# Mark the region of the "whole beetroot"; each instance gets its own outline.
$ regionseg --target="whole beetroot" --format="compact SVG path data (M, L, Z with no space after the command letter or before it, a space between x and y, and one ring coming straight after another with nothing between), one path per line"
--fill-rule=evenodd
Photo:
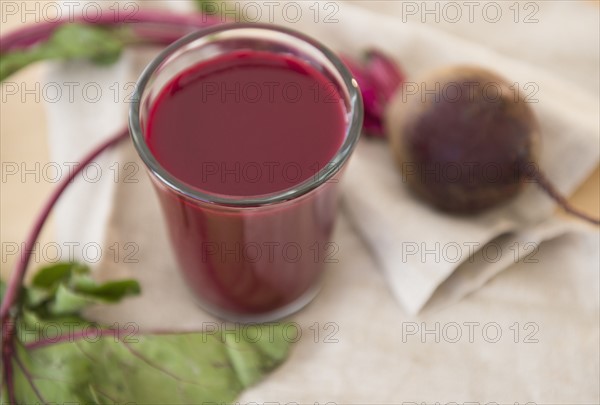
M392 150L403 174L403 178L413 191L434 206L444 211L463 214L476 213L504 202L518 194L527 180L536 183L567 212L596 225L600 225L600 219L592 217L574 207L556 189L540 170L536 162L540 133L539 125L532 110L517 88L499 75L479 67L469 66L455 66L434 72L422 80L415 83L407 83L386 107L385 131L390 141Z
M503 202L515 196L524 185L528 171L535 161L539 139L539 125L531 109L518 90L497 74L478 67L457 66L436 71L414 84L408 84L391 104L393 114L388 114L387 131L396 160L403 173L403 178L414 192L439 209L455 213L475 213Z

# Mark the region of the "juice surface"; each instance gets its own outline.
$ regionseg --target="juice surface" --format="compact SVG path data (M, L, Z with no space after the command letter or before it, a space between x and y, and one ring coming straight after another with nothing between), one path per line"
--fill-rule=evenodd
M162 166L175 177L193 187L205 192L235 196L253 196L285 190L312 177L330 161L343 142L347 118L344 104L338 90L320 71L295 57L258 51L237 51L193 66L179 74L164 87L151 108L147 124L147 142L152 153Z

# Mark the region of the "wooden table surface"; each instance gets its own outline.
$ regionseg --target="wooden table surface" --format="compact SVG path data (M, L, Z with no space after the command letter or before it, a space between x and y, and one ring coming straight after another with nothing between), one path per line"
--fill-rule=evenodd
M47 123L43 103L28 97L23 104L12 99L8 102L2 101L0 112L0 160L3 164L7 162L23 163L28 167L33 167L36 162L46 163L50 161L47 139ZM3 245L0 267L4 278L14 262L15 255L5 255L5 246L9 243L22 243L39 209L55 184L42 181L38 182L33 181L21 182L16 175L9 178L3 179L0 185L0 240ZM597 168L569 199L575 206L596 217L600 216L600 168ZM44 68L42 63L27 68L11 77L11 81L21 84L26 83L32 85L40 78ZM0 25L0 35L20 26L19 18L8 17L7 22ZM52 220L42 234L41 243L52 241ZM559 211L559 216L565 214Z

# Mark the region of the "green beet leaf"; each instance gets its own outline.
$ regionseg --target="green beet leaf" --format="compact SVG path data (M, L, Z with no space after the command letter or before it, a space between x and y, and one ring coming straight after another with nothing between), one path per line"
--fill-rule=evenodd
M58 58L88 58L99 64L110 64L115 62L122 52L124 45L123 41L119 35L119 31L109 29L85 24L65 24L57 29L46 44L45 51L48 56Z
M140 334L134 328L112 330L84 319L78 313L90 304L115 302L127 296L140 293L139 285L134 280L124 280L98 284L91 278L89 266L74 263L60 263L43 268L33 277L31 286L23 287L20 311L17 319L12 359L12 377L15 396L18 404L65 403L98 404L117 403L154 404L231 403L242 390L256 383L287 358L291 343L287 336L287 324L248 325L207 332ZM8 404L7 389L4 385L0 391L0 404ZM0 296L4 296L5 286L0 279Z
M46 289L50 289L57 285L59 282L68 280L75 269L79 266L86 268L86 266L74 263L66 262L62 262L57 264L46 266L39 270L34 276L31 282L31 286Z
M0 303L3 300L6 288L6 286L5 282L1 279L0 280Z
M26 289L25 295L25 307L37 312L43 317L62 316L72 314L77 314L87 306L99 303L115 303L128 296L140 294L140 285L134 280L126 280L110 281L99 285L90 275L90 270L88 266L76 263L59 263L42 268L33 278L31 286Z
M118 30L84 24L70 23L59 26L53 33L49 40L29 48L21 50L16 50L0 55L0 81L4 80L13 73L35 62L52 59L88 59L99 64L110 64L116 62L120 56L127 40L127 33L124 29Z
M64 285L59 285L55 295L54 300L47 305L48 313L51 315L57 315L57 316L69 314L77 314L85 308L97 302L97 300L87 295L78 293L69 289Z
M62 403L66 401L96 404L134 402L138 404L186 404L208 402L231 402L245 388L261 379L284 360L291 344L284 338L283 331L285 325L271 324L251 327L253 332L234 333L230 331L222 333L191 333L126 336L106 336L99 338L93 334L89 338L51 345L26 351L21 346L18 351L19 360L14 362L16 398L25 403Z
M122 280L109 282L99 285L94 282L88 282L92 279L87 279L85 283L78 280L74 287L76 291L89 297L93 297L98 300L106 302L117 302L125 297L133 295L138 295L140 292L140 285L134 280Z
M23 294L24 300L24 305L27 307L34 307L39 306L52 297L52 294L48 290L30 286L24 290Z
M89 327L96 329L101 327L95 323L88 321L77 315L72 315L58 316L42 318L32 311L24 309L21 315L17 321L17 338L22 344L37 343L44 340L57 341L60 336L71 336Z

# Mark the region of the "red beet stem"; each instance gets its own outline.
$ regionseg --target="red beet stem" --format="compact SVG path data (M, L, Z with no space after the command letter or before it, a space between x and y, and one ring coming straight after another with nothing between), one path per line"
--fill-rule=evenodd
M372 136L379 137L385 137L384 127L383 122L385 117L385 113L388 104L404 80L404 76L399 66L384 54L378 51L371 49L366 52L364 63L360 63L346 57L342 57L344 62L352 73L359 85L363 99L364 111L364 128L366 133Z
M597 226L600 226L600 219L591 216L574 207L552 184L548 179L535 165L531 164L526 166L525 171L527 178L536 182L540 187L551 198L566 212L572 215Z
M0 38L0 53L4 53L18 49L22 49L48 39L57 27L68 23L81 23L106 26L117 26L122 25L131 26L140 39L157 44L168 44L193 30L221 23L219 19L199 13L182 14L167 12L160 10L150 10L140 9L133 18L122 13L103 13L97 18L90 18L82 17L71 19L67 18L60 20L29 25L9 33Z
M367 59L366 70L370 77L372 83L378 91L380 101L383 107L393 98L401 84L405 81L404 75L397 64L383 53L375 49L371 49L367 51L366 57ZM381 111L382 115L385 112Z
M12 404L16 403L14 389L12 360L12 345L4 343L6 338L6 342L12 342L12 338L15 326L13 322L9 322L5 325L3 321L2 326L2 355L1 353L2 361L2 380L0 384L5 385L8 393L9 401Z
M124 129L100 145L86 156L81 162L53 192L41 210L25 242L24 252L19 258L9 281L0 309L0 321L2 325L2 356L4 381L11 403L15 403L14 396L14 389L12 385L12 372L13 338L15 325L11 320L10 311L17 300L32 252L41 230L53 208L63 193L84 168L103 152L117 145L128 137L128 130Z
M11 307L15 302L29 262L32 251L42 229L52 209L62 194L78 174L100 154L106 150L111 148L128 137L128 130L124 129L100 145L86 156L82 161L69 175L53 192L43 207L34 224L26 240L24 247L24 254L20 255L19 259L11 276L4 298L0 307L0 318L4 321L8 314Z

